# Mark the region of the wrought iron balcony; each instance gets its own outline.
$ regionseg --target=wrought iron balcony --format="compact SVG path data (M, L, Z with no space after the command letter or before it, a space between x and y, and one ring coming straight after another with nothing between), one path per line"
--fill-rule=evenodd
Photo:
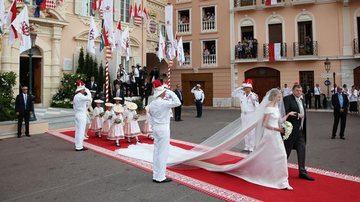
M250 43L241 43L235 46L235 59L257 59L258 57L258 44L257 42L254 42Z
M311 41L309 42L294 42L293 46L294 56L294 57L303 56L318 56L318 42L316 41Z
M281 59L286 59L287 57L287 43L281 43L280 48L280 53ZM264 58L269 59L270 51L269 44L263 44L263 53Z
M277 3L276 4L272 4L268 5L266 4L266 0L262 0L262 5L266 7L264 8L269 7L273 7L284 6L285 4L285 0L277 0Z
M353 54L355 55L360 54L359 45L359 39L357 38L356 37L353 41Z
M256 0L235 0L234 3L234 8L241 10L251 9L255 9L256 5Z

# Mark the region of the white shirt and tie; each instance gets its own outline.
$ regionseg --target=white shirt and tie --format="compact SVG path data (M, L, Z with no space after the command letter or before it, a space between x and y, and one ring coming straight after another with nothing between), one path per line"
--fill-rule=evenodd
M23 95L24 101L24 105L26 111L27 108L27 99L28 95L24 93Z
M321 95L321 92L320 87L315 87L314 90L314 95Z
M305 115L303 104L303 103L300 97L299 98L295 96L295 101L296 99L300 112L300 114ZM304 118L302 118L301 123L300 129L304 128L303 127Z

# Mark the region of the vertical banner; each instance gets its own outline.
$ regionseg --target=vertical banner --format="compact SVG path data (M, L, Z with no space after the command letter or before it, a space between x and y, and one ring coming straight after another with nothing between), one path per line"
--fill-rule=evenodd
M176 56L176 50L174 37L173 32L173 7L172 5L169 5L165 6L165 20L166 26L165 24L167 36L169 42L167 43L168 45L167 50L168 48L168 55L170 60L173 60Z

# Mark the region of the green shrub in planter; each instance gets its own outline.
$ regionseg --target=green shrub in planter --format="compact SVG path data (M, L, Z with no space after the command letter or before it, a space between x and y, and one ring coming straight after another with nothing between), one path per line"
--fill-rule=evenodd
M0 121L3 121L14 120L16 116L15 114L15 110L14 105L15 100L13 97L13 86L15 85L16 79L16 74L13 72L2 72L4 73L0 73Z
M137 100L133 100L132 102L136 103L138 107L137 110L138 113L142 113L144 109L144 105L142 101L139 99Z
M76 81L80 79L81 80L85 82L87 77L83 74L64 74L62 79L61 82L61 87L60 87L58 92L54 95L51 101L51 107L66 108L72 108L72 101L75 94L76 86Z

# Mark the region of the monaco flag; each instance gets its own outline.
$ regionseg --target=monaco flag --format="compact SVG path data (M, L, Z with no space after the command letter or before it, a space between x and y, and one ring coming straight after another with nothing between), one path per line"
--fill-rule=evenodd
M273 5L277 4L278 3L277 0L266 0L265 3L266 6Z
M20 32L21 36L20 53L21 53L29 49L31 49L32 44L31 43L30 33L30 29L28 13L28 9L26 5L25 5L23 9L20 13L15 19L12 23L12 25L19 34Z
M269 43L269 61L273 61L280 60L281 58L281 43Z
M87 52L94 55L96 54L95 47L95 39L100 35L95 23L93 16L91 16L90 19L90 26L88 35Z

